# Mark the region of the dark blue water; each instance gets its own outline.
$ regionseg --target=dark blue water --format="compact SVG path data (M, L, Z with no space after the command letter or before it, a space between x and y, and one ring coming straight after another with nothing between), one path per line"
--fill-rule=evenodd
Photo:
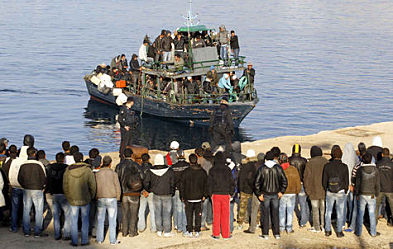
M242 1L231 0L227 1L194 1L193 8L203 24L217 28L221 23L238 32L242 54L247 56L257 70L256 85L261 101L242 123L238 139L251 140L286 135L306 135L329 129L392 120L393 96L393 2L389 0L374 1L368 0L324 0ZM145 34L155 37L162 28L173 30L182 25L187 6L186 1L174 0L134 1L130 0L108 1L62 1L58 0L26 1L10 1L0 0L0 134L19 146L25 133L31 133L36 137L37 147L46 149L51 158L61 147L61 142L66 139L77 145L85 152L94 146L103 151L115 151L118 147L119 135L113 122L115 113L102 106L90 103L82 77L99 63L108 62L116 55L126 53L128 57L138 49ZM166 147L172 139L177 139L187 146L194 146L209 137L205 130L184 128L178 125L147 119L137 133L138 141L153 148Z

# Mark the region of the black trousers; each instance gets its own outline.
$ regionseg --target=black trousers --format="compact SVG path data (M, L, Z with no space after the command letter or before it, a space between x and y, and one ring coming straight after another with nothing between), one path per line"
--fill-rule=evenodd
M125 149L127 148L125 147L132 145L132 132L131 130L127 131L126 130L125 128L120 128L121 134L121 140L120 149L119 154L120 152L120 157L122 157Z
M123 196L122 199L122 232L123 236L130 234L131 235L137 235L137 227L139 208L140 197L138 196Z
M279 201L277 193L276 195L264 195L264 200L261 204L261 214L262 234L264 235L268 235L269 233L269 220L271 220L273 233L275 235L280 235L279 226ZM263 216L262 214L263 211Z
M232 135L221 130L217 129L212 131L212 147L213 149L217 149L218 146L225 144L225 150L228 151L232 151Z
M195 231L196 232L200 232L201 228L202 208L202 202L191 202L185 201L185 209L187 224L186 228L188 232L192 233L194 229ZM195 226L193 230L193 226L194 216L195 218Z

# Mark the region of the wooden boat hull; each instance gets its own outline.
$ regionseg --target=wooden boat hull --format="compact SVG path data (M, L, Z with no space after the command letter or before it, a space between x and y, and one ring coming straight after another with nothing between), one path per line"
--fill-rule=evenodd
M210 116L215 110L219 108L219 104L173 104L160 100L148 98L143 98L138 95L133 95L129 93L124 93L128 96L134 96L134 103L133 110L144 115L154 116L158 118L186 124L188 126L205 126L209 125ZM238 128L242 121L260 100L256 99L248 102L237 102L228 104L233 116L234 127ZM99 102L111 105L117 108L120 108L116 103L116 97L111 94L104 94L99 91L98 90L97 86L88 80L85 80L88 91L92 99Z

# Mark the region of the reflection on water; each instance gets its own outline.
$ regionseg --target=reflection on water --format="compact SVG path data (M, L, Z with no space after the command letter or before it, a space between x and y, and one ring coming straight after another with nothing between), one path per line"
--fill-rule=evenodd
M178 123L166 121L149 116L144 116L141 120L140 126L136 128L134 132L133 143L145 146L151 149L156 149L167 150L171 141L177 140L184 149L195 148L201 145L202 142L211 141L207 127L195 127L191 128ZM86 119L85 126L92 128L91 134L92 138L98 143L105 142L103 139L115 139L117 145L120 140L119 126L116 122L116 116L118 113L118 109L92 100L89 100L88 104L85 110L84 115ZM234 140L245 141L250 141L251 139L245 135L242 129L237 129L234 136Z

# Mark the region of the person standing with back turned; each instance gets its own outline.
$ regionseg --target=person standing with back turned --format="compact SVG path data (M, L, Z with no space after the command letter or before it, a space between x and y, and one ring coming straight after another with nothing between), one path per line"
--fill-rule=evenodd
M136 120L135 112L131 109L134 104L134 98L130 96L129 98L128 96L127 102L121 107L120 112L118 117L118 121L120 125L121 136L121 140L120 151L119 151L121 160L123 157L124 151L126 147L131 145L132 139L132 131L131 129L135 126Z

